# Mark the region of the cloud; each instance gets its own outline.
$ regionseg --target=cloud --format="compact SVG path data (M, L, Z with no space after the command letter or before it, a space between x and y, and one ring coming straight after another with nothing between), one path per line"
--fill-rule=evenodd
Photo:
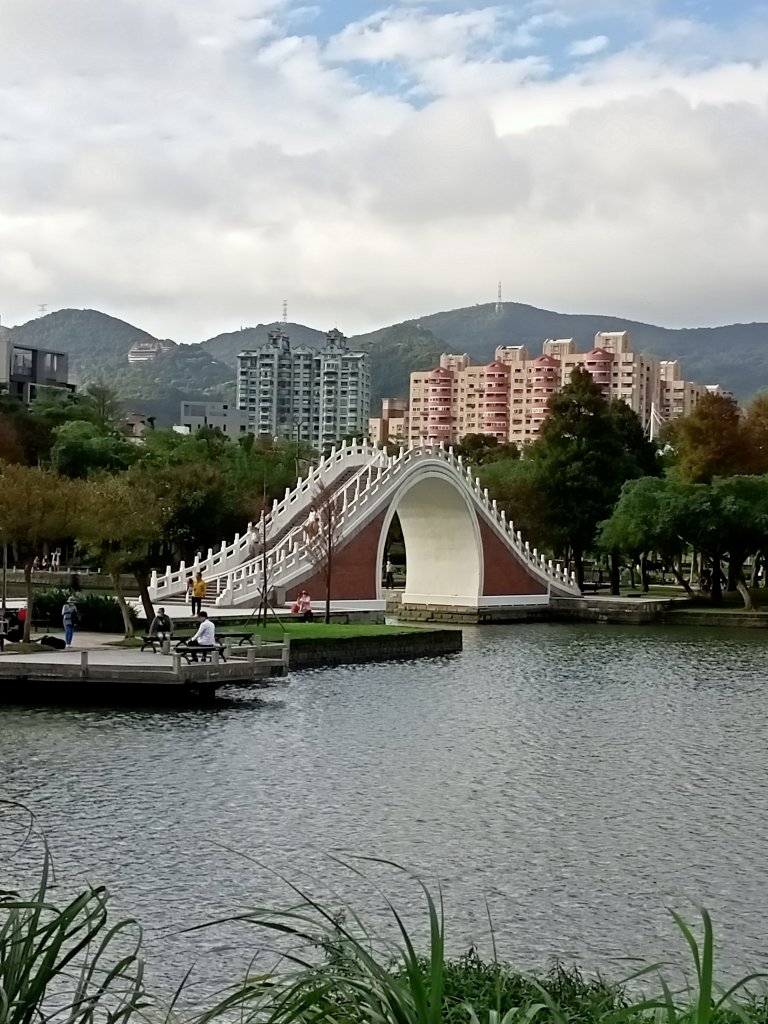
M366 12L341 30L295 4L262 0L114 0L107 16L97 0L36 0L4 0L0 12L3 159L0 166L0 288L4 324L23 321L43 302L57 306L96 306L162 335L186 341L279 315L281 299L289 298L292 318L351 333L439 309L493 299L499 276L508 297L560 309L606 311L674 324L768 318L762 271L768 238L768 64L753 57L744 22L724 33L723 52L703 59L716 27L683 18L661 20L648 4L637 6L648 23L627 41L610 31L611 53L596 44L621 5L603 5L599 35L575 1L519 7L419 2ZM523 25L536 41L529 51L513 49L514 34ZM591 59L559 70L558 59L570 42L573 54Z
M368 61L392 61L399 60L416 61L467 52L475 43L491 41L498 27L498 12L493 7L468 11L426 16L422 11L386 11L348 25L328 43L327 54L329 59L339 61L363 60Z
M602 51L608 46L609 40L607 36L603 35L598 35L586 39L578 40L572 43L569 48L569 52L572 56L579 57L583 57L592 56Z

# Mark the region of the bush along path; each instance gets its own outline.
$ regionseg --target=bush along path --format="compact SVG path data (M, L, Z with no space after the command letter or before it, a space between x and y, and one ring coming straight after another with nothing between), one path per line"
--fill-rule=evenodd
M768 1021L768 1003L761 975L751 975L725 990L714 981L714 935L708 913L702 912L700 939L680 917L673 915L691 959L691 973L682 987L669 984L661 965L650 965L620 984L558 966L540 977L521 973L495 960L484 961L473 951L458 959L446 958L443 902L422 885L428 920L429 947L421 954L395 906L390 904L396 940L384 940L369 931L362 920L347 907L339 916L293 886L294 909L283 912L251 910L234 919L278 935L283 949L269 970L247 977L214 1006L187 1009L184 988L168 1003L152 998L145 990L140 928L133 920L109 921L107 890L89 887L63 906L54 902L50 857L46 854L38 889L28 896L0 889L0 1024L29 1024L35 1020L68 1024L118 1024L181 1021L198 1024L237 1020L244 1024L511 1024L619 1024L636 1021L651 1024L763 1024Z

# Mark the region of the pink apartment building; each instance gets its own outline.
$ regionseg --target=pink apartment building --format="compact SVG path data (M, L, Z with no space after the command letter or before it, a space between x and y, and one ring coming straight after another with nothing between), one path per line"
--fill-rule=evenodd
M632 350L628 332L598 332L593 350L579 354L573 339L545 340L542 355L532 359L524 346L502 346L496 349L493 363L483 366L472 365L468 355L444 354L436 368L411 374L409 413L405 435L410 443L456 442L469 433L483 433L520 444L536 440L548 413L548 400L569 380L571 372L577 365L589 371L608 399L621 399L635 411L646 428L690 413L708 387L684 380L678 361L664 361Z

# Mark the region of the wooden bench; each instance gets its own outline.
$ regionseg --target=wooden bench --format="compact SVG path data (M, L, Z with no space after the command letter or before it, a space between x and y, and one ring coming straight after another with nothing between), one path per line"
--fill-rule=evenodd
M210 660L212 653L218 653L222 660L227 661L225 645L217 643L209 646L191 646L184 642L180 642L173 648L174 652L182 656L189 663L199 660L204 662Z
M222 632L217 630L216 635L217 639L226 640L238 640L238 647L247 644L253 645L253 634L246 632L230 632L226 631Z
M142 652L148 648L151 648L152 652L156 654L158 645L162 648L162 644L167 640L170 642L179 642L185 639L171 634L166 635L164 639L154 635L142 635L142 644L140 650Z

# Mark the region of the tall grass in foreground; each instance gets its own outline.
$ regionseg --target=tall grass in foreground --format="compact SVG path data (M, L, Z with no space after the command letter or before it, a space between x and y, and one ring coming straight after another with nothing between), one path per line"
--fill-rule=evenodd
M128 920L110 925L108 918L106 889L88 888L61 908L53 902L50 855L46 849L39 887L29 898L0 888L0 1024L31 1024L38 1021L49 1021L64 1024L89 1024L96 1021L123 1024L144 1006L143 965L140 955L141 934L134 922Z
M768 1024L768 996L749 991L750 984L765 976L753 973L725 989L714 978L714 936L709 913L701 911L703 934L699 941L681 916L672 915L691 956L693 972L680 989L671 987L660 964L649 965L616 985L558 965L541 977L518 972L497 960L483 961L474 950L456 960L446 959L443 905L421 882L429 926L428 950L421 953L394 904L386 902L395 925L396 940L386 941L369 931L358 915L337 916L294 886L298 907L278 914L257 910L236 918L275 932L291 946L272 973L249 977L223 1001L201 1016L199 1024L212 1024L219 1016L236 1014L243 1024L528 1024L619 1024L639 1022L652 1024ZM649 996L630 996L650 983L659 991ZM321 950L321 963L312 956Z
M473 951L458 959L446 958L443 902L422 885L429 938L420 950L395 906L389 902L396 938L383 941L349 910L340 918L295 887L296 905L286 912L252 911L230 920L248 921L280 937L287 950L279 953L273 971L250 975L213 1006L181 1010L183 991L165 1007L145 994L140 932L134 921L109 922L106 890L89 888L61 907L53 901L50 859L46 851L39 887L29 898L0 889L0 1024L126 1024L186 1020L188 1024L453 1024L709 1024L768 1024L768 999L747 989L761 975L752 975L724 990L714 980L714 937L708 913L702 912L703 933L699 941L682 918L673 915L690 955L693 969L688 983L675 990L664 977L661 965L648 966L631 977L633 993L641 983L659 990L647 998L631 997L625 984L614 984L559 966L539 977L517 972L494 958L485 962Z

